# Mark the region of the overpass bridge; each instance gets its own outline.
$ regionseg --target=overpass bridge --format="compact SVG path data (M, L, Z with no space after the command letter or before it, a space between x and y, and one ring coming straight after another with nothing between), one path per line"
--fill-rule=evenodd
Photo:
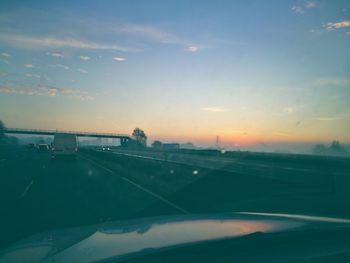
M6 128L2 131L7 134L21 134L42 135L49 135L53 136L57 133L74 134L78 137L84 137L105 138L112 138L119 139L122 146L124 146L130 141L134 141L135 139L131 136L126 134L106 133L87 132L77 131L67 131L55 130L33 129L28 129L10 128Z

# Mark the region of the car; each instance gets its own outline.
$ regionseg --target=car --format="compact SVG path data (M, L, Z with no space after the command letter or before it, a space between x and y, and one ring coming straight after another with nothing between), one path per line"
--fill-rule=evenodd
M53 144L52 149L52 155L54 158L57 157L62 157L66 156L67 157L71 157L75 158L78 151L77 139L75 134L56 133L54 136Z
M102 146L101 150L102 148L102 151L110 151L110 148L107 146Z
M38 150L38 152L49 152L50 150L49 146L47 145L49 144L39 144L37 148Z
M35 149L36 147L34 143L29 143L28 145L27 143L27 148L30 149Z

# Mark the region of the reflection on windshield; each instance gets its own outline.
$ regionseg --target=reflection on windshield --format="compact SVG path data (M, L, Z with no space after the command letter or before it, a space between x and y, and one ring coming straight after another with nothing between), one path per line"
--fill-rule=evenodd
M49 262L93 262L104 259L121 256L125 256L147 250L157 250L164 248L198 242L233 237L237 237L257 232L269 232L283 230L303 225L303 223L299 222L263 221L249 221L224 219L222 220L202 220L170 222L160 224L156 223L151 225L147 225L131 231L113 231L113 233L108 233L108 231L98 231L86 239L76 244L62 252L52 258Z

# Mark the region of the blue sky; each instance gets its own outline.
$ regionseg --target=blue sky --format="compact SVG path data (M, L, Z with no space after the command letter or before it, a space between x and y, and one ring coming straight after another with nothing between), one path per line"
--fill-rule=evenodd
M203 145L210 145L217 134L229 146L249 145L268 142L325 142L334 139L350 143L350 113L350 3L346 1L160 1L153 1L46 1L3 1L0 13L0 118L10 127L63 129L130 133L134 127L141 126L152 139L158 138L167 141L191 141Z

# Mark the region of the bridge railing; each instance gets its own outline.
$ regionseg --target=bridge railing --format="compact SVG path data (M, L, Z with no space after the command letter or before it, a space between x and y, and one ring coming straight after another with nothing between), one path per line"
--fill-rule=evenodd
M4 131L6 133L15 133L32 134L53 135L57 133L74 134L78 136L97 137L123 137L131 139L135 139L131 136L127 134L107 133L88 132L80 131L59 130L54 130L34 129L30 129L10 128L5 128Z

